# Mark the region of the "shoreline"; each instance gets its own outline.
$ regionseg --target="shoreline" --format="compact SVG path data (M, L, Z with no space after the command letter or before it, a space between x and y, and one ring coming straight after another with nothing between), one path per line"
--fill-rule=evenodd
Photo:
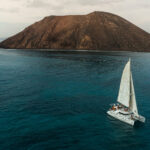
M117 53L122 53L126 52L127 54L127 52L132 53L150 53L150 52L146 51L124 51L126 50L122 51L112 50L113 51L109 50L111 51L107 50L78 50L72 49L74 50L66 49L17 49L19 48L14 49L13 47L13 49L7 48L9 49L5 48L0 48L0 50L20 50L29 51L33 51L48 52L82 52L97 53L104 53L104 52L108 53L109 51L109 53L114 52L114 53L119 52Z

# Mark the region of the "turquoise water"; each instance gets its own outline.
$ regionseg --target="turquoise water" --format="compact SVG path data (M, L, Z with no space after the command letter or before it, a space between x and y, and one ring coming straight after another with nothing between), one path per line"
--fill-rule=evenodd
M110 53L66 52L48 52L17 50L5 50L1 49L0 52L0 149L3 150L114 150L118 149L125 150L150 150L150 53L138 53L124 52L120 53L114 52ZM105 112L109 109L109 104L116 102L122 70L129 57L132 59L132 70L139 113L145 116L147 120L145 124L137 127L132 127L108 117Z

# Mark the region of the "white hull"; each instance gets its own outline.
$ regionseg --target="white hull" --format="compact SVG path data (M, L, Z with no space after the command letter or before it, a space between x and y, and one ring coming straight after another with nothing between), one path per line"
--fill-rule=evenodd
M140 115L137 117L138 116L134 116L134 119L139 121L143 123L145 123L145 119L146 121L145 117L144 117Z
M124 115L119 113L119 111L117 111L109 110L108 112L107 110L107 114L111 116L111 117L115 117L114 118L119 120L130 125L134 126L135 120L131 119L131 115Z

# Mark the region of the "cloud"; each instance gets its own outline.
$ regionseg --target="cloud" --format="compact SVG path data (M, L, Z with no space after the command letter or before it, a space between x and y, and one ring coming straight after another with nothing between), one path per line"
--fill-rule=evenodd
M123 2L125 0L72 0L78 4L86 6L84 5L87 5L89 6L90 5L94 6L99 5L107 5L114 4L119 2ZM72 3L72 1L68 1L68 0L65 2L68 3L68 2Z
M17 13L21 10L20 9L16 7L17 8L13 7L15 8L0 8L0 12L3 12L6 13L4 12L9 13Z
M38 8L43 9L50 9L54 10L55 9L61 9L63 4L63 0L60 2L53 0L44 0L46 1L42 0L27 0L26 3L26 7L31 8L35 8L40 9Z
M29 7L39 8L42 7L40 8L50 7L48 2L40 0L28 0L26 6Z
M43 9L47 9L48 11L48 9L52 10L57 13L60 12L61 14L63 9L68 10L72 9L73 10L77 8L78 8L78 9L82 7L85 8L86 6L89 7L87 6L96 7L98 6L103 7L104 5L108 6L107 5L117 4L116 3L124 2L126 0L56 0L58 1L54 0L26 0L26 4L25 6L29 8ZM81 12L80 9L79 12Z

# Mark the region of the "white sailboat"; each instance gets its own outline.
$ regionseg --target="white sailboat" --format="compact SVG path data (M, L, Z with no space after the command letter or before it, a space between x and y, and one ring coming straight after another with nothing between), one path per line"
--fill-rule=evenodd
M136 121L145 122L145 117L139 115L137 106L136 101L135 95L133 82L131 70L131 66L130 65L131 63L130 58L125 67L123 71L120 86L119 92L117 100L118 103L113 105L107 112L107 114L119 120L131 125L134 125Z

